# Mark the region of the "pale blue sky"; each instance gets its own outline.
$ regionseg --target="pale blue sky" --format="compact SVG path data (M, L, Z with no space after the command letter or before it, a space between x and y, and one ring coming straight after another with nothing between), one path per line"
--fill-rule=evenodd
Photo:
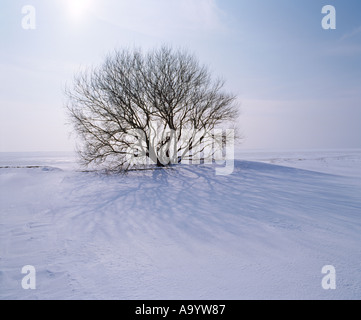
M201 61L209 65L214 72L227 80L227 87L239 95L242 113L240 124L245 137L242 148L275 148L279 149L316 148L361 148L361 1L282 0L57 0L2 0L0 15L0 151L61 151L72 150L75 141L67 135L72 128L65 126L63 87L81 66L99 64L107 53L115 48L138 46L146 49L165 43L187 48L197 54ZM334 5L337 11L337 30L323 30L321 26L322 15L321 10L324 5ZM21 10L24 5L32 5L36 10L36 30L24 30L21 25L23 16Z

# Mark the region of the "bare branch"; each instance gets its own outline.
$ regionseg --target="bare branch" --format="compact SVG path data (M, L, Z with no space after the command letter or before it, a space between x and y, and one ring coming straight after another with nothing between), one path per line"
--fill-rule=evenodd
M211 130L224 123L235 123L238 116L238 106L234 95L224 92L224 81L217 79L213 80L212 75L205 66L202 66L194 56L183 50L174 50L167 45L144 54L140 49L116 51L107 57L103 65L78 74L71 89L66 89L68 115L81 141L79 153L83 164L101 166L111 170L126 170L132 168L128 158L142 156L159 165L172 164L171 153L178 153L180 159L188 157L187 152L203 152L212 142ZM190 130L196 134L187 135ZM194 135L201 132L200 136Z

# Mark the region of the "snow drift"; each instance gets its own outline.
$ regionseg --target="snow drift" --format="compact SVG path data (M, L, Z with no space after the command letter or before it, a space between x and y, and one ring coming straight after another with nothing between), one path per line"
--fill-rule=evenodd
M348 175L317 172L315 161L311 161L313 171L264 163L270 161L264 157L263 162L236 161L234 173L229 176L216 176L213 166L178 166L172 169L136 172L123 176L78 172L71 167L66 157L35 161L28 158L2 155L0 174L0 299L357 299L361 297L361 184L359 178ZM327 291L322 288L322 268L326 265L333 265L337 272L337 289ZM21 268L26 265L33 265L36 269L37 290L23 290ZM326 158L317 167L333 166ZM361 153L358 154L355 169L360 163ZM281 154L276 159L286 161ZM25 168L30 165L41 167Z

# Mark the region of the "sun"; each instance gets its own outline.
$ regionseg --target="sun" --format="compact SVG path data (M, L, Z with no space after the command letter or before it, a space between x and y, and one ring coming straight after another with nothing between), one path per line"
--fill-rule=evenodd
M84 16L90 8L92 4L92 0L68 0L68 4L69 12L72 18L77 19L78 19Z

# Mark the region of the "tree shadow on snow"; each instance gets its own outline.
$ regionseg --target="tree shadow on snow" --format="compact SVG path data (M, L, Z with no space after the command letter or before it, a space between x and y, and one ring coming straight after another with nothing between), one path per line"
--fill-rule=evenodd
M66 195L68 205L65 210L75 224L84 225L89 232L98 232L102 230L107 234L116 233L126 237L139 232L158 237L166 233L175 237L194 237L207 241L220 239L226 234L240 235L247 230L247 226L254 224L261 220L273 225L283 226L297 229L297 221L293 221L292 212L305 210L305 220L309 219L306 214L310 214L310 207L322 206L327 213L327 199L333 198L334 204L343 205L340 201L340 190L333 176L278 166L246 162L237 162L234 173L228 176L217 176L214 167L205 165L185 166L185 165L150 171L132 172L125 176L78 173L67 180Z

